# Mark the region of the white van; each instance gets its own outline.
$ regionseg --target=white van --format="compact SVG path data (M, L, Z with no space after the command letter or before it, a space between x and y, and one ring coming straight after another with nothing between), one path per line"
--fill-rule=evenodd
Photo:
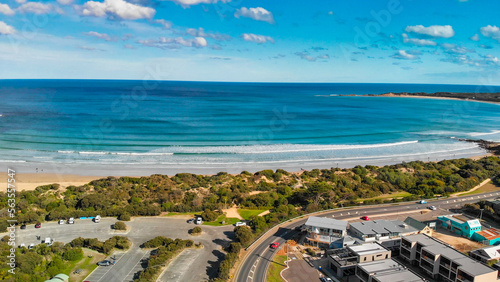
M53 239L52 239L48 237L47 238L46 237L44 241L43 244L44 242L47 246L51 246L53 243Z
M203 222L202 217L197 217L195 221L195 224L199 225L203 223L201 222Z
M94 218L94 222L97 223L99 223L101 219L101 217L102 216L98 215Z
M68 224L74 224L74 218L72 217L68 219Z
M237 227L240 226L246 226L246 223L244 222L236 222L235 226Z

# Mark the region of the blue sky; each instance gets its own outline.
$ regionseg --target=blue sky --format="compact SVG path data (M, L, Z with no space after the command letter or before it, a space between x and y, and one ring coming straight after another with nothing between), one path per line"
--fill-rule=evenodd
M360 0L343 1L337 0L282 1L238 0L61 0L54 1L2 0L0 7L0 78L160 79L165 80L317 82L443 83L500 85L500 23L498 15L500 4L495 0L454 0L432 1L390 0L386 1Z

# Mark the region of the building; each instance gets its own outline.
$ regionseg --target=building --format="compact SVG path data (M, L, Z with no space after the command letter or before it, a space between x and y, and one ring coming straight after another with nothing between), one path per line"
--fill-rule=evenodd
M500 244L500 230L495 228L491 228L484 230L480 231L476 231L472 236L472 239L476 241L480 242L486 245L496 245Z
M437 216L438 221L442 227L454 233L470 239L476 231L481 231L481 225L478 219L470 218L464 215L458 214L450 214L452 215Z
M495 246L491 247L488 247L480 249L477 249L469 252L469 255L473 258L482 262L487 263L494 260L500 260L500 246Z
M329 262L330 267L333 271L338 277L343 277L347 276L354 275L356 266L358 263L375 261L380 260L391 258L391 251L385 248L381 245L377 243L365 243L367 244L348 246L347 248L337 249L330 251L330 255L328 256Z
M411 271L399 263L392 259L384 259L384 260L362 263L359 264L356 269L356 275L360 281L365 282L422 282L426 280Z
M419 234L425 234L431 236L432 236L434 229L428 225L415 219L411 217L407 217L404 222L405 223L414 228L417 229Z
M492 200L486 201L486 204L490 206L494 211L498 213L499 211L500 213L500 200L496 199L497 200Z
M372 221L368 221L351 223L349 229L350 233L359 238L365 242L378 242L386 248L393 250L398 250L400 246L400 238L407 235L418 234L419 230L399 220L374 220Z
M404 237L401 241L400 257L414 265L418 266L425 273L429 276L440 281L465 282L488 282L497 281L498 271L491 268L463 254L441 241L423 234L419 234Z
M47 282L65 282L69 281L69 276L65 274L57 274L57 275L52 278L52 279L44 281Z
M317 246L321 244L325 244L329 246L340 238L344 237L347 233L347 221L338 220L324 217L320 217L310 216L304 225L304 228L307 232L306 239L313 245Z

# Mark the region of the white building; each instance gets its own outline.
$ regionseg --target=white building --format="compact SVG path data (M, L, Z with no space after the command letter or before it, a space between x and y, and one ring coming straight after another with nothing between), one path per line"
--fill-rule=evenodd
M307 220L304 226L307 233L306 239L313 245L325 244L329 245L340 238L344 237L347 233L347 226L348 222L324 217L320 217L311 216Z

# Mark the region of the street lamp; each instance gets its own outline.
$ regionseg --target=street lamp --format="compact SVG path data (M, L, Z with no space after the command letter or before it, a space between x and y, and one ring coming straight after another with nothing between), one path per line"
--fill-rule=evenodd
M480 209L480 222L482 219L482 214L484 209Z

